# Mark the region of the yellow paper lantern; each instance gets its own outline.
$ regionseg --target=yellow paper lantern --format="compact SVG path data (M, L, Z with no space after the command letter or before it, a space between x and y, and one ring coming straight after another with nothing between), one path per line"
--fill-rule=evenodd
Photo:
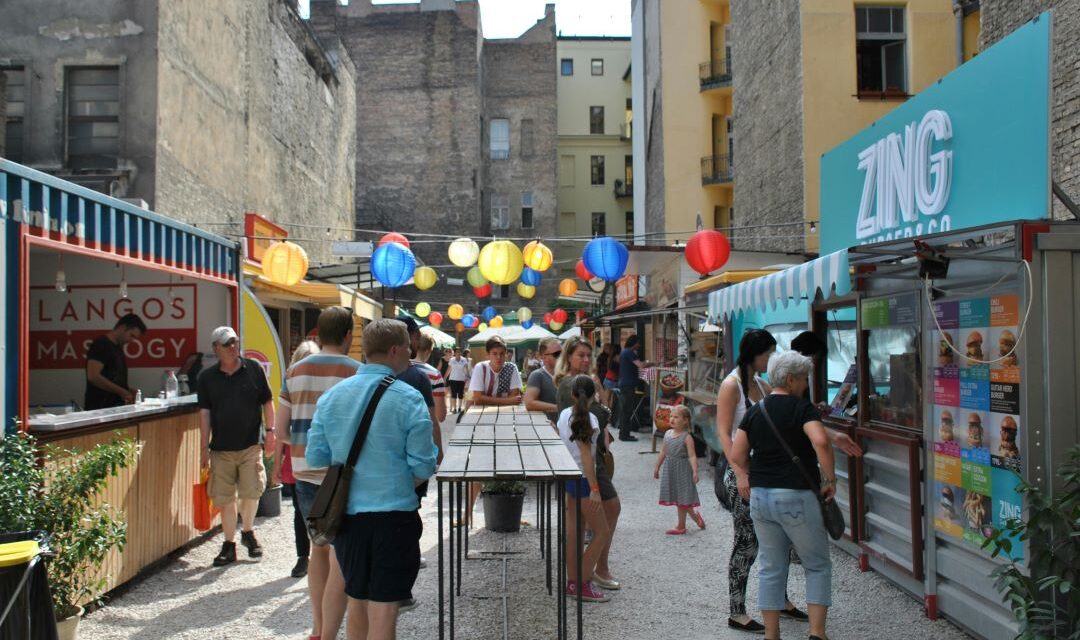
M523 257L524 265L536 271L541 272L545 271L551 267L553 260L552 251L545 245L538 241L531 241L524 246L523 251Z
M553 321L548 325L552 331L558 331L562 329L564 325L562 322Z
M560 295L567 297L575 295L578 290L576 282L570 278L566 278L561 281L558 288Z
M480 250L478 244L470 238L458 238L449 245L448 252L448 257L453 264L459 267L469 267L476 263Z
M524 299L530 299L534 297L536 289L534 286L527 285L523 283L518 283L516 289L518 296Z
M504 323L502 316L495 316L490 322L490 328L499 328L503 327Z
M464 308L459 304L451 304L448 309L448 315L451 319L456 320L460 320L464 314Z
M524 322L532 319L532 313L530 309L526 307L522 307L517 310L517 318L519 322Z
M430 267L424 266L416 269L413 275L414 284L418 290L427 290L434 286L437 282L437 273Z
M307 255L303 248L296 244L288 241L271 244L265 251L262 258L262 266L263 274L274 283L289 286L299 283L307 273L309 263Z
M427 318L431 312L431 308L429 303L425 302L421 302L416 305L414 310L417 316L423 318Z
M488 325L482 322L478 325L477 329L479 333L488 329Z
M511 242L506 240L496 240L486 244L480 252L478 259L478 265L482 275L492 283L500 285L507 285L515 281L520 275L524 266L521 250Z

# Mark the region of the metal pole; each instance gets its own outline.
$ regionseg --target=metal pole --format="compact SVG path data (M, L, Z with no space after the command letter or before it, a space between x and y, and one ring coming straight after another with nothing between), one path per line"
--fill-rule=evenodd
M547 556L547 587L550 596L552 589L552 563L551 544L552 540L551 523L551 491L552 487L546 485L545 490L545 506L547 527L545 532L546 538Z
M461 595L462 570L463 556L462 558L463 530L470 525L464 517L463 493L468 493L468 482L461 482L458 486L457 506L459 526L456 533L458 537L457 544L457 595ZM467 498L464 502L467 504Z
M448 574L449 584L450 633L451 640L455 638L455 562L456 547L454 539L456 531L452 524L456 521L457 511L457 504L455 501L459 490L457 486L458 482L450 482L449 489L449 501L450 511L453 516L450 529L448 533L449 555L449 570Z
M444 640L445 636L445 610L444 571L445 565L443 533L443 483L436 479L438 504L437 511L438 563L439 607L439 639Z
M558 605L559 633L558 638L566 639L566 618L565 613L566 601L565 578L565 487L562 479L557 479L557 518L558 522L557 533L557 584L558 594L557 601Z
M581 640L583 632L582 600L583 580L583 560L582 556L583 538L583 533L580 488L580 483L576 480L574 481L578 483L578 490L575 496L576 522L576 528L575 551L577 562L577 634L578 640Z

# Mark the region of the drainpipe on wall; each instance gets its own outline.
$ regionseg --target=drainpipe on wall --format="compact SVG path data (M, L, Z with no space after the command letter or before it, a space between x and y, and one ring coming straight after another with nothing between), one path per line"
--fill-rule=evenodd
M956 66L958 67L964 63L964 48L963 7L959 1L953 2L953 11L955 20L956 40Z

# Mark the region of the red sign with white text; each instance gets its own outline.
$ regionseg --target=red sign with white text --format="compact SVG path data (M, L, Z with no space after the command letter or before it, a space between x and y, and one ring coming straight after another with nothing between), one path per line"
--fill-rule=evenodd
M54 287L32 287L30 293L29 361L30 369L81 369L85 367L85 356L90 344L97 338L112 329L118 319L129 313L139 314L149 329L143 337L124 346L129 368L167 368L180 366L188 354L197 350L196 313L197 309L196 288L194 284L173 284L170 299L167 285L128 285L129 298L119 298L117 286L72 286L65 292L57 292Z

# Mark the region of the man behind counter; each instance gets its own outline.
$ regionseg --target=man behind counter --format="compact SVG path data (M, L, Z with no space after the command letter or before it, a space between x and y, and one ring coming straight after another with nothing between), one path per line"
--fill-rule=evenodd
M92 342L86 356L86 386L83 410L99 409L131 404L134 400L135 390L128 387L128 373L126 359L123 348L128 342L141 338L147 331L147 326L137 314L127 314L119 319L112 330Z

